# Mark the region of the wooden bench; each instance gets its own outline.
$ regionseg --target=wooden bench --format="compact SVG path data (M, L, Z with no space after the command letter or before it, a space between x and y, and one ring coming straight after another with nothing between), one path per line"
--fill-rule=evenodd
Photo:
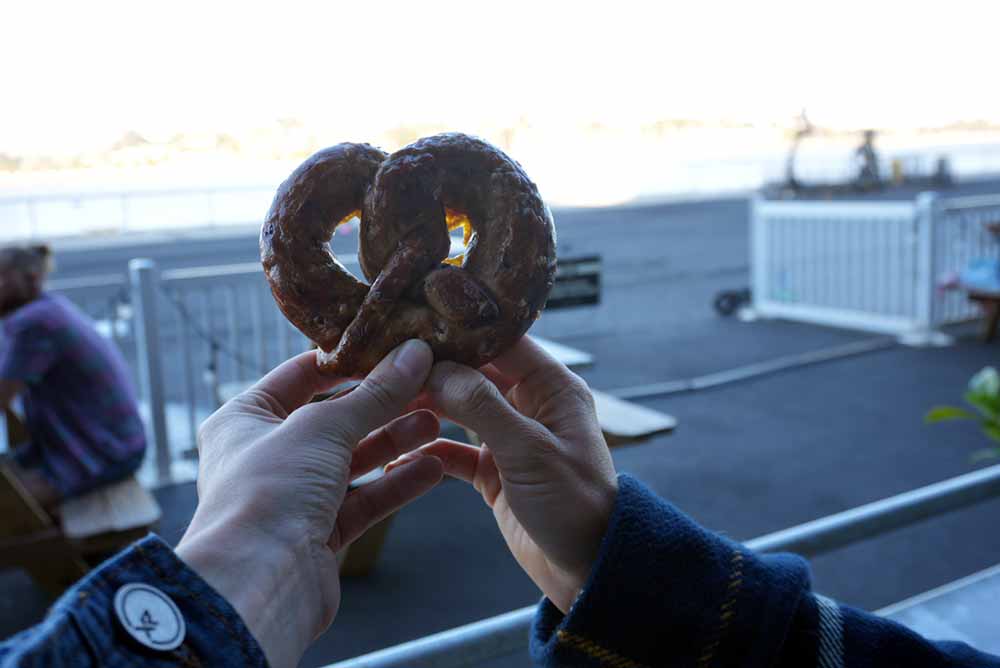
M673 432L677 425L677 420L671 415L630 402L596 390L591 390L595 403L596 413L606 441L610 448L644 442L655 437Z
M595 402L595 410L605 441L609 448L642 443L655 437L672 433L678 424L676 418L668 414L617 398L612 395L596 390L590 389ZM470 430L466 430L467 441L478 446L481 442L477 435Z
M639 443L673 431L677 425L677 420L672 416L616 397L607 393L591 389L595 404L596 413L606 441L610 447ZM535 342L570 369L576 371L592 365L594 361L593 356L583 351L542 338L534 337Z
M5 464L0 463L0 569L20 567L25 570L42 589L54 597L85 574L90 567L135 541L145 536L161 517L161 510L153 497L133 476L63 503L58 507L56 519L39 505ZM26 434L22 422L9 412L5 420L9 446L22 442Z

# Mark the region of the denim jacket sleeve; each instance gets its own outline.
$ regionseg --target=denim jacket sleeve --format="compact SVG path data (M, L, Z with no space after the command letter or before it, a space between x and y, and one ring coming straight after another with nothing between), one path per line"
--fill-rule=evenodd
M261 649L231 605L179 559L165 542L153 534L102 564L66 592L54 605L43 621L0 644L0 668L52 668L104 666L208 666L221 668L268 665ZM183 642L173 650L150 649L127 633L115 607L116 593L127 585L136 583L150 585L172 601L183 620Z

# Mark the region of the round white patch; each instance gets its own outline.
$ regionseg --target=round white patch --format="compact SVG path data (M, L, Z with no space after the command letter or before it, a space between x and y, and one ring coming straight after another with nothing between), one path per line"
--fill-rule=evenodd
M186 631L185 623L179 609L169 597L157 588L143 583L132 583L122 587L115 593L114 604L115 612L124 629L139 643L149 648L168 652L182 645Z

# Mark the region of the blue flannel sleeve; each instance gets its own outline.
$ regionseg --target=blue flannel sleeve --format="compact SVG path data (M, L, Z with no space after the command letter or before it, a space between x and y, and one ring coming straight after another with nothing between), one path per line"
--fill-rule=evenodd
M0 345L0 378L13 381L20 381L30 384L38 383L59 358L60 348L55 332L41 319L26 319L7 329Z
M786 648L776 668L796 668L802 665L802 657L811 657L813 664L821 667L880 668L887 666L897 666L957 668L997 668L1000 664L1000 658L979 651L964 643L951 641L932 641L900 624L874 614L843 605L820 595L805 596L791 626L799 636L810 634L814 637L809 653Z
M43 621L0 644L0 668L53 668L105 666L211 666L220 668L268 665L263 652L231 605L179 559L164 541L152 534L106 562L77 583L60 598ZM170 651L150 649L133 639L123 628L114 608L115 593L124 586L133 583L150 584L165 594L176 604L186 627L183 644Z
M807 564L799 557L784 554L762 556L705 529L629 476L621 476L615 510L590 577L565 617L547 598L540 603L531 631L531 652L535 662L545 667L602 668L640 668L665 665L766 667L793 667L959 666L1000 667L1000 660L958 643L932 643L900 625L813 594Z

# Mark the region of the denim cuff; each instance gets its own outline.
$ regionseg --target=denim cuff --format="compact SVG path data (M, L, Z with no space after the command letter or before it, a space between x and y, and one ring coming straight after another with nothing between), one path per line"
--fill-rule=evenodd
M106 562L66 592L54 606L46 621L60 627L71 621L82 637L84 646L98 665L119 666L211 666L220 668L268 665L264 654L236 611L226 600L181 560L163 540L152 534ZM150 585L169 597L178 608L186 628L183 643L175 649L167 651L149 649L126 632L115 610L115 595L122 587L135 583ZM58 643L60 638L54 637L51 642Z

